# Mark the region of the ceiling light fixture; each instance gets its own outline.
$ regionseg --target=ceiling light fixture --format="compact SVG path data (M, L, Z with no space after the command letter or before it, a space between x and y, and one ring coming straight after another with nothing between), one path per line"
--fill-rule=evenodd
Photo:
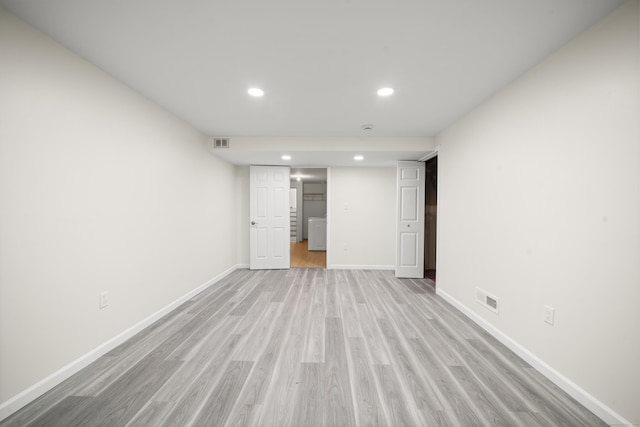
M297 181L301 181L301 177L297 177Z
M264 91L262 89L254 87L248 89L248 93L252 96L255 97L261 97L264 95Z
M291 156L289 155L283 155L281 156L282 160L291 160Z
M355 157L354 155L354 160L359 161L363 160L364 158L364 156L360 155L356 155Z
M394 89L389 87L385 87L378 90L377 93L379 96L384 97L392 95L394 93Z

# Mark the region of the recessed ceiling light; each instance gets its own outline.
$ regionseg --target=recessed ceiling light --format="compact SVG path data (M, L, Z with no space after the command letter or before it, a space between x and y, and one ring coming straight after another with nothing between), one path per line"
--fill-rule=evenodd
M248 89L248 93L252 96L257 97L261 97L264 95L264 91L262 89L254 87Z
M389 87L385 87L378 90L377 93L380 96L384 97L392 95L394 93L394 89Z
M291 160L291 156L289 155L282 155L282 160Z
M361 155L356 155L355 157L354 155L354 160L360 161L364 159L365 158Z
M301 181L301 178L299 177L297 177L297 181Z

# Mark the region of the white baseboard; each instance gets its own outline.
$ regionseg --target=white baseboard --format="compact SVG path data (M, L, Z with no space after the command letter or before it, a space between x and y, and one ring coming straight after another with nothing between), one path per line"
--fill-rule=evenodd
M633 424L607 406L525 348L491 324L441 289L436 287L436 294L440 296L493 336L499 341L527 362L551 381L608 424L611 425L632 426Z
M328 264L326 269L334 269L357 270L395 270L395 265L352 265L332 264Z
M181 297L114 337L77 359L6 401L0 404L0 422L56 386L130 338L196 295L208 288L241 267L235 265L217 275Z

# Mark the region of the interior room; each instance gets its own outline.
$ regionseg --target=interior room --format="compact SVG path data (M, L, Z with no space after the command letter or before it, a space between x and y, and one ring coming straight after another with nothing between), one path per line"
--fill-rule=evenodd
M640 363L640 0L426 1L263 2L179 1L0 0L0 426L79 425L640 425ZM252 268L263 253L281 257L280 267ZM315 265L296 266L292 254L299 251ZM257 214L282 221L262 223ZM311 170L326 174L305 181ZM413 267L419 278L401 273Z
M290 173L292 194L290 192L291 236L291 267L326 268L327 232L326 228L327 220L327 168L292 168Z

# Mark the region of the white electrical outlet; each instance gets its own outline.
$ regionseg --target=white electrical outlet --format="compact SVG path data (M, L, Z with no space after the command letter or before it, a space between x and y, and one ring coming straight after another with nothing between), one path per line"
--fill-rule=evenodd
M555 309L549 306L544 306L544 321L549 324L552 325L554 324L555 310Z
M107 293L106 291L99 294L99 308L102 309L107 307L108 305L108 291Z
M348 251L348 244L346 243L343 244L343 249L344 251Z

